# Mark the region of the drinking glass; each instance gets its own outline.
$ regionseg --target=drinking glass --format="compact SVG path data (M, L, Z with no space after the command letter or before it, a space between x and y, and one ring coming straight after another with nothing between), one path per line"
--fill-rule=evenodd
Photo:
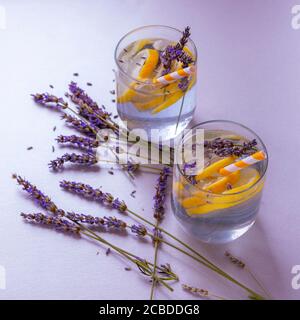
M204 130L204 140L203 144L204 152L204 169L200 171L199 179L197 181L197 172L190 176L186 176L184 164L174 164L173 176L172 207L175 216L186 231L201 240L208 243L225 243L233 240L244 234L254 223L259 209L268 163L267 151L264 144L257 134L248 128L236 122L221 120L202 122L190 130L178 143L176 157L179 158L185 146L189 144L195 134L195 130L200 129ZM218 161L226 161L231 158L212 156L211 151L204 149L208 141L220 142L220 138L230 144L241 145L255 139L256 142L255 149L263 151L267 158L248 167L242 169L235 174L224 185L224 177L218 176L218 172L213 170L217 165L211 166ZM212 182L217 182L214 189L206 186L212 186Z
M120 118L126 125L130 129L143 129L149 138L152 129L156 129L154 139L163 141L173 138L182 132L191 121L196 107L196 71L191 75L187 77L187 82L184 90L180 89L182 80L167 84L154 84L153 79L159 77L164 71L160 56L167 46L176 44L182 35L182 32L174 28L160 25L151 25L138 28L124 35L119 41L115 50L115 61L117 66L116 75L117 110ZM182 50L193 59L193 64L196 65L197 61L197 51L193 42L190 38ZM180 68L180 62L175 62L174 68Z

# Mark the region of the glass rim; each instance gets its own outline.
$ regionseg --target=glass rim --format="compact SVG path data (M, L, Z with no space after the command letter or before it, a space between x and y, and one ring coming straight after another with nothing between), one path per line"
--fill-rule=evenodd
M201 126L212 123L227 123L236 125L245 129L251 133L252 133L262 146L264 150L263 150L266 154L266 160L265 158L266 164L263 173L261 174L259 179L252 185L246 189L242 191L236 192L235 193L223 194L211 192L209 192L210 195L221 197L231 196L236 195L243 194L258 185L264 178L266 174L268 166L269 160L268 152L266 147L264 143L260 137L251 129L241 123L229 120L207 120L209 121L202 122L197 124L190 128L188 132L186 133L188 134L194 129L200 126ZM181 175L189 185L192 185L190 181L187 179L183 172L178 163L177 162L177 167ZM194 185L193 185L196 188L206 193L209 193L198 186ZM180 141L180 145L185 137L183 136Z
M131 30L121 37L116 46L114 52L114 59L117 66L120 71L126 76L136 82L141 84L145 84L145 82L140 80L133 77L124 70L118 60L117 54L118 48L119 50L120 45L125 38L134 33L141 30L151 28L163 28L178 32L181 36L182 32L182 31L174 27L169 26L165 25L153 24L155 25L147 25L136 28ZM191 38L189 38L187 43L191 43L195 53L195 57L194 62L196 66L197 60L197 50L196 46L194 42Z

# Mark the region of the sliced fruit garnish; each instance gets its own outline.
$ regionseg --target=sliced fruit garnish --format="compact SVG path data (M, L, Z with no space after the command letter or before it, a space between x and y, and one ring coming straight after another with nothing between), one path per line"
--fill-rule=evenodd
M213 175L214 174L218 173L219 169L224 167L234 162L235 158L232 156L230 156L213 163L207 167L201 172L196 176L196 181L199 181Z
M162 111L171 106L183 97L184 92L180 90L178 90L178 91L174 93L169 95L168 99L154 109L153 109L152 113L155 114ZM190 83L188 87L186 92L190 90L194 84L195 82L195 76L194 74L191 78Z
M244 191L248 189L252 186L259 180L260 176L259 172L255 169L251 168L247 168L242 171L241 174L239 181L236 183L235 187L229 190L224 191L223 194L231 194L238 193Z
M141 68L139 74L139 78L141 79L150 78L153 72L156 67L159 60L159 52L153 49L147 49L148 56L147 57L144 64Z
M218 196L212 196L207 199L210 203L204 205L186 209L187 214L191 215L198 214L205 214L213 211L220 210L231 207L244 202L248 200L257 194L261 191L263 187L263 183L260 183L256 186L253 185L260 179L260 175L258 171L252 168L248 168L253 172L249 172L244 175L245 176L240 178L236 184L238 186L224 192ZM254 186L253 188L250 187Z
M202 214L206 214L210 212L227 208L233 205L231 204L221 204L215 203L217 204L207 204L200 206L186 209L187 214L189 215Z
M215 182L209 184L203 187L203 190L208 191L215 193L220 193L226 190L229 183L231 185L237 182L240 176L240 171L237 171L225 177L219 179Z
M129 85L134 89L129 88L126 90L125 90L123 94L117 98L117 102L120 103L125 103L130 102L135 95L136 95L136 90L135 92L134 88L137 84L134 82L133 82Z
M197 207L197 206L206 204L206 201L203 199L199 197L187 197L181 201L181 205L185 208L188 208Z
M140 80L143 80L149 78L152 74L154 70L155 69L159 59L159 55L157 51L153 49L145 49L145 53L144 50L139 54L143 55L147 55L146 59L143 65L138 72L138 77L136 77ZM140 96L137 100L143 101L146 95L140 94L135 90L141 87L145 90L145 86L150 86L151 89L152 87L153 86L146 83L144 84L140 84L136 82L132 82L127 90L125 90L123 94L119 97L118 96L117 102L120 103L132 102L132 101L136 96Z

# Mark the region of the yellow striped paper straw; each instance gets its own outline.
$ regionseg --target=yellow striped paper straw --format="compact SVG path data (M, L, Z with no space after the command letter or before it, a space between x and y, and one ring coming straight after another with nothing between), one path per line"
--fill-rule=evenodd
M171 73L165 75L158 78L154 78L153 81L153 83L158 84L156 83L164 84L168 84L177 81L177 80L188 76L194 73L196 69L195 66L190 66L188 67L179 69Z
M224 176L226 176L241 169L249 166L253 164L263 160L266 159L266 155L263 151L259 151L247 157L229 165L224 167L219 170L219 173Z

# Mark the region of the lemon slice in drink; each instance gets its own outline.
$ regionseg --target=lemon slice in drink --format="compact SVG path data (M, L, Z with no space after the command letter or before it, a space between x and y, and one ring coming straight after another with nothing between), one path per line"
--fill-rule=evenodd
M219 179L215 182L209 184L205 186L204 186L203 190L208 191L215 193L220 193L225 191L227 187L228 184L235 184L238 180L240 176L240 171L237 171L225 177L223 177Z
M196 181L199 181L213 175L214 174L218 173L219 169L220 169L232 163L233 163L235 158L232 156L230 156L215 162L208 166L201 172L196 176Z
M252 168L247 168L242 170L239 180L235 182L235 187L229 190L225 190L218 196L213 196L206 199L211 203L200 206L185 209L188 215L205 214L209 213L213 211L225 209L244 202L248 200L257 194L262 190L263 184L264 183L260 183L255 186L256 182L260 179L260 175L258 171ZM242 171L246 170L246 172Z
M153 108L152 114L155 114L160 112L166 109L171 106L183 97L184 92L179 89L174 93L169 95L168 99L154 109ZM189 85L186 91L189 91L192 87L194 84L196 79L194 74L191 78Z
M133 60L134 65L132 67L132 75L137 77L140 81L151 77L152 74L157 64L159 59L159 55L157 51L153 49L144 49L137 54ZM124 103L132 101L133 97L140 94L135 91L142 85L136 82L131 82L130 87L116 100L120 103ZM141 96L139 100L143 100L143 96ZM145 56L145 60L141 59ZM134 73L137 69L136 74ZM139 61L141 62L134 62Z

